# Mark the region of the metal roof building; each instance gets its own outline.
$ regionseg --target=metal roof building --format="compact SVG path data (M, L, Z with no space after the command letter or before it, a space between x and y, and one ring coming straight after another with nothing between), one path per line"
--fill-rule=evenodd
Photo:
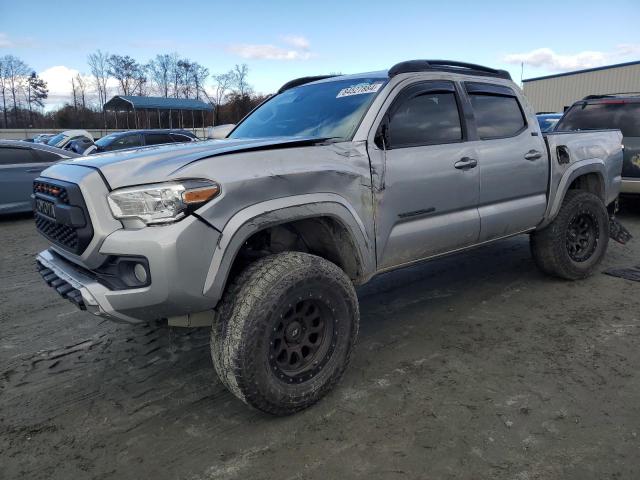
M183 129L187 122L192 128L196 128L196 111L203 129L204 128L206 115L213 111L213 106L198 99L192 99L157 97L116 95L103 105L104 111L113 111L116 119L116 130L118 126L118 112L126 112L126 127L130 129L130 114L133 113L133 123L136 128L163 128L163 123L169 128L179 127ZM184 113L188 113L186 123Z
M537 112L562 112L566 107L588 95L622 93L640 93L640 61L630 62L576 71L528 79L523 79L523 90Z

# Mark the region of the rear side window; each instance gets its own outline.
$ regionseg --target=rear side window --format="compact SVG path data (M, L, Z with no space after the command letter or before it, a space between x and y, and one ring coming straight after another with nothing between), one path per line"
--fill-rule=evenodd
M390 120L389 129L389 142L391 148L397 148L433 144L456 142L462 140L462 129L455 94L451 92L438 93L432 92L426 92L407 99L395 110Z
M160 144L173 143L170 136L167 134L146 134L145 137L146 145L156 145Z
M620 129L624 137L640 137L640 103L622 103L622 101L610 101L612 102L594 103L585 103L577 104L571 107L557 125L556 130L561 131L590 130L597 129Z
M193 140L192 138L186 135L180 134L170 134L171 139L175 142L180 143L185 142L189 142Z
M112 149L121 149L139 146L141 146L141 139L139 134L135 134L133 135L127 135L120 138L114 141L111 145Z
M64 157L55 153L43 150L34 149L34 152L38 158L40 162L48 162L48 163L62 160Z
M6 148L0 147L0 165L24 164L31 163L37 163L38 161L29 149L17 148Z
M526 126L526 122L518 101L515 97L477 93L471 93L469 96L471 101L477 126L478 136L482 139L502 138L514 136L523 130Z

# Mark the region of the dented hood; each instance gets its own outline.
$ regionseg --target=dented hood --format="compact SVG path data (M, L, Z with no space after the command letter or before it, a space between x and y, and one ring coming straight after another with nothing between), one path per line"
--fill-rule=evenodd
M99 169L111 189L134 185L168 180L179 175L179 170L189 164L207 158L249 151L254 151L296 147L315 144L326 139L321 137L288 137L284 138L215 140L169 145L163 145L88 156L63 162L68 164L79 165Z

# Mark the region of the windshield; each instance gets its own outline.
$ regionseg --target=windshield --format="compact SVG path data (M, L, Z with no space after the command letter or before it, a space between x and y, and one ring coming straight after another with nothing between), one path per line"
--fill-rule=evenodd
M590 130L597 129L620 129L624 137L640 137L640 103L628 103L618 100L614 100L601 103L582 103L572 106L566 113L556 127L556 131Z
M351 137L374 98L386 81L380 78L360 78L355 79L332 81L300 86L276 95L259 107L251 114L230 134L228 138L253 138L311 136L346 139Z
M113 141L119 137L119 134L112 134L103 137L96 141L95 144L96 145L100 147L105 147L110 145L112 141Z
M53 146L58 146L63 143L63 142L66 137L63 133L61 133L54 136L50 139L47 142L48 145Z
M538 121L541 131L544 132L552 131L554 127L560 119L561 115L556 116L543 116L545 117L539 116Z

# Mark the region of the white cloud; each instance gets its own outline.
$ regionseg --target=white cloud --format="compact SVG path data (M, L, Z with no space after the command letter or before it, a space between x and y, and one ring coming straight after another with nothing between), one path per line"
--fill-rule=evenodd
M574 54L559 54L548 48L542 48L533 50L529 52L508 54L504 58L504 62L512 64L518 64L523 63L529 66L541 68L551 71L557 72L574 70L597 67L618 62L623 61L625 57L640 56L640 45L634 44L622 44L617 46L614 50L606 52L600 51L585 51Z
M9 37L9 35L3 32L0 32L0 49L19 48L31 48L37 46L32 38L25 38L13 39Z
M48 110L60 107L66 103L72 103L72 85L71 81L80 71L63 65L58 65L46 69L40 72L39 76L48 83L49 95L45 102L45 109ZM92 77L88 75L80 74L86 86L85 94L88 102L92 102L96 100ZM117 84L116 79L109 79L106 86L113 91Z
M250 59L283 60L306 60L314 56L310 50L310 43L305 37L297 35L288 35L280 37L282 41L287 47L278 46L270 44L235 44L227 46L227 50L243 58Z
M0 32L0 48L11 48L15 45L14 44L9 38L7 34L5 33Z
M310 42L306 37L298 35L286 35L281 37L283 42L295 48L303 50L309 50L310 46Z

